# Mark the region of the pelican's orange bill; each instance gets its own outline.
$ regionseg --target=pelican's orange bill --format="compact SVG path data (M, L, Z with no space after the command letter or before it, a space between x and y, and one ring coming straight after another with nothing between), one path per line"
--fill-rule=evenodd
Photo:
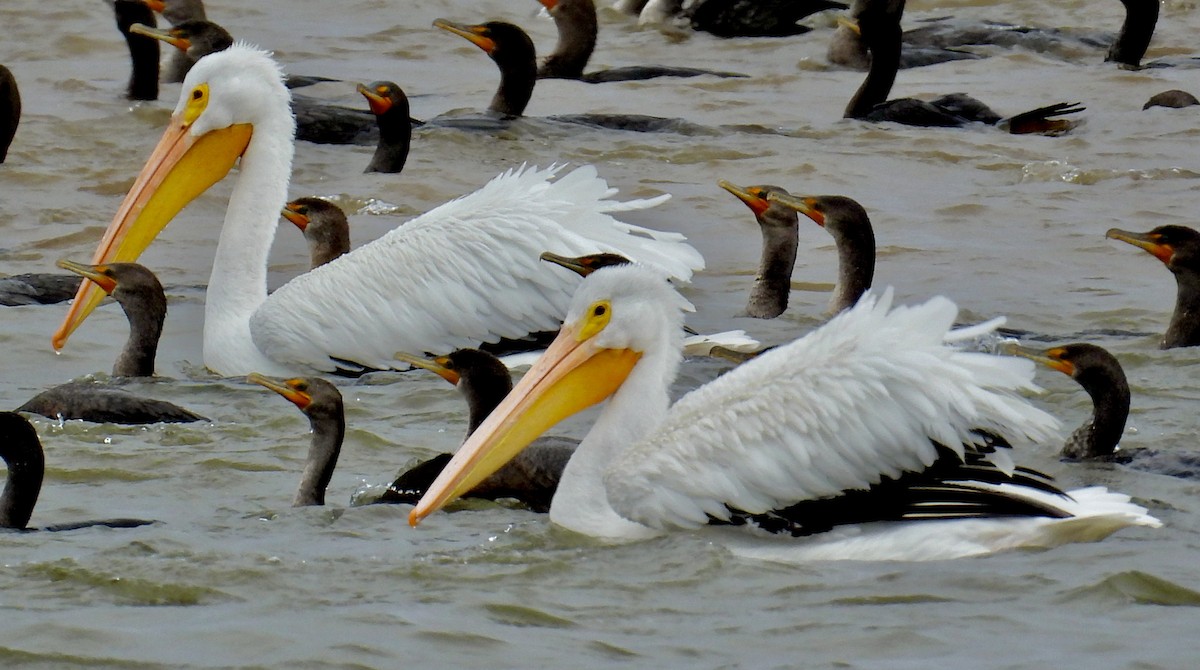
M559 335L538 361L462 446L409 515L409 523L414 526L423 518L464 494L501 467L551 427L563 419L604 400L617 390L641 357L641 353L628 349L605 349L596 347L591 337L581 336L571 327L565 325Z
M92 265L135 261L161 231L183 207L227 174L250 141L253 127L248 124L237 124L195 136L191 131L192 124L207 103L207 86L202 84L195 89L187 105L173 116L168 127L119 208L92 258ZM53 336L52 343L56 350L62 349L69 337L98 305L104 294L91 280L84 280L62 324Z

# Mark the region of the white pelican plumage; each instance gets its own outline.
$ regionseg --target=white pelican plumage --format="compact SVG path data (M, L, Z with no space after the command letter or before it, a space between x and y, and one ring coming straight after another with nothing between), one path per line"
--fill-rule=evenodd
M1007 448L1052 438L1057 422L1017 394L1032 387L1033 364L1011 358L960 351L944 343L958 309L942 297L917 307L890 309L891 295L870 296L810 335L761 355L669 405L668 390L679 362L681 311L686 303L657 272L637 266L599 269L580 286L557 339L511 393L464 444L409 517L414 525L487 475L560 418L608 398L608 402L566 468L550 510L553 522L601 538L632 539L709 524L750 525L788 537L741 551L762 557L797 559L937 559L977 554L1017 546L1052 546L1063 542L1099 539L1126 525L1160 525L1127 497L1095 488L1061 494L1044 475L1012 465Z
M240 156L240 172L230 198L207 291L204 339L204 364L222 376L257 372L284 377L300 371L391 367L395 351L446 351L557 328L579 277L539 261L540 252L550 249L576 255L613 250L684 279L703 266L703 258L677 234L648 230L616 220L610 213L655 206L668 196L622 202L608 199L614 193L589 165L550 182L559 168L509 170L474 193L442 205L362 247L289 282L267 297L266 260L287 194L293 151L294 122L278 65L265 52L239 43L227 50L203 58L187 75L179 102L167 130L126 197L94 256L93 264L134 260L182 207L224 176ZM86 281L52 343L59 349L103 295Z

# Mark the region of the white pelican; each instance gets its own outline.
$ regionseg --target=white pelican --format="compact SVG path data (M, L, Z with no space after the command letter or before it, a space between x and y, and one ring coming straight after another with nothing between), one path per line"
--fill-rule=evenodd
M1041 474L1012 466L1007 447L1051 438L1057 422L1016 394L1032 387L1033 365L1024 360L956 350L943 342L958 311L948 299L936 298L919 307L890 309L891 293L869 297L808 336L759 356L689 394L669 409L668 390L679 361L682 298L656 272L634 265L598 270L580 286L558 338L512 392L465 443L409 517L414 525L487 475L560 418L608 398L608 403L566 467L549 513L554 522L581 533L611 539L641 539L673 528L692 529L712 523L754 526L781 535L764 548L757 541L741 552L780 559L938 559L978 554L1016 546L1052 546L1063 542L1099 539L1126 525L1160 525L1125 496L1092 487L1063 495Z
M540 252L550 249L575 255L613 250L686 280L704 259L677 234L648 230L616 220L608 213L654 206L669 196L620 202L607 199L614 193L589 165L549 182L559 168L509 170L472 194L440 206L360 248L289 282L267 297L265 264L281 210L286 201L292 156L294 124L279 67L268 54L248 45L239 44L204 58L189 72L170 125L122 204L94 256L93 264L134 260L182 207L226 174L240 155L240 174L232 191L205 299L204 364L221 375L238 375L253 372L287 377L299 370L385 368L394 364L395 351L446 351L557 328L579 277L539 261ZM97 304L103 293L86 281L52 342L57 350Z

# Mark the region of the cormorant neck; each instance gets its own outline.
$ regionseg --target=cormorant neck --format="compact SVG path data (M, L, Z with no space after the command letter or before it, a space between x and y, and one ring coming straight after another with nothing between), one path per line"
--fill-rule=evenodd
M871 61L868 73L862 84L848 104L843 118L864 118L876 105L886 101L892 87L899 68L902 32L898 20L882 27L878 34L867 44L871 55Z
M1117 37L1106 55L1106 60L1133 67L1139 67L1154 33L1160 9L1158 0L1122 0L1126 10L1126 16Z
M153 376L157 349L166 315L166 300L161 294L156 295L152 292L148 295L141 295L136 298L136 303L131 306L121 303L129 323L130 333L125 345L114 365L112 372L113 377L144 377Z
M749 297L746 309L746 316L768 319L776 317L787 309L791 284L791 277L797 252L798 240L797 226L794 221L792 226L766 225L760 223L763 240L759 271Z
M325 505L325 492L334 472L344 438L345 424L342 403L336 403L336 410L310 414L310 423L313 435L301 481L293 502L293 507L320 505Z
M488 108L489 112L504 117L518 117L522 115L532 95L537 75L536 59L531 53L528 59L511 59L497 63L501 72L501 80L500 85Z
M829 306L829 314L836 314L854 305L858 300L872 285L876 254L875 239L870 226L850 226L847 230L826 224L834 238L838 253L839 260L838 281Z
M365 172L400 173L406 162L410 149L412 129L408 100L406 98L393 102L391 107L384 113L376 117L380 134L376 150Z
M1124 374L1119 368L1115 371L1103 369L1085 369L1075 375L1075 379L1085 390L1093 401L1093 416L1076 430L1068 440L1063 450L1063 456L1076 459L1109 457L1114 453L1123 434L1130 406L1130 391Z
M591 0L586 0L581 2L560 2L552 13L558 33L558 40L554 50L544 61L539 68L537 74L538 78L580 79L595 47L598 29L595 7Z
M27 525L37 501L44 476L44 456L40 443L32 426L19 415L12 414L12 433L3 436L7 443L0 451L7 465L6 483L0 498L0 528L24 529Z
M1175 274L1177 283L1177 298L1172 318L1161 344L1163 349L1200 345L1200 272L1186 268L1170 267Z
M495 408L507 395L512 386L510 382L502 387L482 388L480 384L473 383L465 378L459 381L458 386L468 401L469 421L467 436L471 435Z

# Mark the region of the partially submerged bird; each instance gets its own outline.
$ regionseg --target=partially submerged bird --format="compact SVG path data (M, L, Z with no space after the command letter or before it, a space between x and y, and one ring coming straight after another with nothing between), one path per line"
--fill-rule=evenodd
M539 440L466 493L465 497L493 500L507 498L516 499L534 511L547 512L565 466L579 441L565 438L550 437ZM511 375L503 363L493 355L477 349L461 349L446 355L428 359L402 353L397 354L398 359L420 368L433 372L458 388L468 402L468 437L512 389ZM417 503L451 458L452 454L440 454L409 469L398 477L379 498L378 502L412 504Z
M782 37L807 33L812 29L796 22L822 10L847 7L842 3L830 0L690 0L621 0L614 5L618 10L639 15L639 23L644 25L683 21L695 30L707 32L720 37Z
M1193 95L1185 91L1178 89L1171 89L1151 96L1141 109L1145 110L1157 106L1169 108L1183 108L1191 106L1200 105L1200 101Z
M1114 62L1129 68L1138 68L1154 33L1159 11L1159 0L1121 0L1125 8L1125 18L1115 38L1110 32L1049 27L1024 26L998 21L962 20L952 16L923 21L918 27L905 31L903 37L905 47L934 48L932 49L971 46L1017 47L1040 53L1070 54L1082 50L1086 52L1101 50L1106 52L1105 61Z
M557 328L574 286L537 259L542 250L552 248L575 254L615 251L684 280L704 264L701 255L678 234L652 230L617 220L610 214L651 207L668 198L612 201L613 190L587 165L551 182L561 166L540 170L526 167L507 171L472 194L442 205L344 256L296 278L267 296L265 266L280 213L286 201L294 147L292 117L278 66L265 52L239 44L202 59L190 72L167 130L106 231L92 262L99 264L135 260L180 209L225 174L241 158L216 252L205 304L204 364L221 375L261 372L287 377L302 369L353 374L392 367L395 351L446 351ZM103 297L94 284L86 281L52 342L59 349Z
M827 311L834 315L853 306L872 285L875 267L876 245L872 224L864 208L852 198L836 195L806 196L794 196L780 190L766 194L770 203L779 203L803 214L823 228L833 237L838 254L838 280Z
M7 67L0 65L0 164L6 160L8 151L13 140L20 120L22 108L18 85L12 73Z
M310 255L310 269L319 267L337 258L350 251L349 226L347 218L342 209L333 203L317 197L305 197L288 202L282 210L282 215L301 230L306 240Z
M483 50L496 64L500 71L501 81L486 111L500 118L521 117L531 97L537 77L536 52L531 39L523 30L512 24L499 21L491 21L477 25L462 24L440 18L433 22L434 26L463 37Z
M1006 352L1028 358L1073 378L1084 388L1093 401L1093 413L1091 419L1075 430L1067 440L1061 452L1062 456L1072 459L1097 459L1112 460L1115 455L1127 421L1130 404L1130 390L1122 367L1113 355L1101 347L1087 343L1074 343L1038 351L1010 344Z
M697 529L711 524L752 526L763 540L734 550L781 560L824 559L903 560L952 558L1017 547L1100 539L1127 525L1161 525L1126 497L1097 487L1062 493L1042 474L1013 466L1007 450L1051 438L1057 422L1018 395L1032 386L1033 366L1019 359L961 351L944 344L957 309L942 297L919 306L891 309L891 294L866 299L807 336L743 364L669 406L669 388L679 364L680 328L685 301L655 272L632 265L602 269L583 280L560 334L546 353L462 447L409 517L412 525L466 491L559 419L608 399L565 471L550 509L551 521L577 532L608 539L641 539L675 529Z
M352 144L363 145L376 144L379 139L379 128L375 115L365 110L348 108L329 104L311 97L294 95L291 101L292 109L296 119L296 139L323 144ZM133 26L133 32L171 44L186 56L182 62L186 67L177 81L182 81L194 63L207 55L226 50L234 43L232 36L221 25L202 19L181 21L169 29L159 29L149 26ZM296 75L285 75L284 82L289 89L335 80L323 77Z
M379 137L375 152L365 172L400 173L403 169L409 155L413 123L410 117L410 108L408 99L401 87L390 81L376 81L366 86L359 84L356 89L367 99L369 107L376 120L379 131Z
M1106 237L1126 242L1145 250L1160 260L1175 275L1177 286L1176 304L1168 327L1161 342L1161 348L1187 347L1200 345L1200 232L1184 226L1167 225L1157 227L1145 233L1130 232L1114 228L1107 231Z
M332 383L318 377L300 377L288 379L282 382L252 372L247 378L248 382L257 383L279 394L297 406L309 419L312 432L312 438L301 480L292 503L293 507L324 505L326 492L342 448L345 432L344 408L342 395Z
M130 32L148 39L164 42L174 47L184 58L174 60L170 73L166 78L167 83L182 82L187 72L199 59L209 54L229 48L233 43L233 38L224 28L217 24L203 19L189 19L173 24L171 28L163 29L157 28L152 24L136 24L130 27Z
M460 24L443 19L436 19L434 25L466 39L488 54L496 64L501 74L500 84L487 109L485 118L459 117L431 120L431 125L449 125L475 130L494 130L498 127L505 127L511 120L522 116L531 97L537 77L536 51L531 40L522 28L506 22L492 21L477 25ZM682 132L690 134L713 133L711 129L681 119L638 114L583 113L549 116L551 121L611 130L638 132Z
M0 498L0 528L16 530L40 530L27 528L41 491L44 476L45 458L42 446L35 429L25 418L13 412L0 412L0 456L7 465L6 483ZM52 525L39 529L47 531L63 531L94 527L129 528L155 523L149 520L122 518L121 519L93 520Z
M721 77L745 77L739 73L719 72L695 68L654 65L613 68L584 73L584 70L596 46L598 30L598 24L594 0L539 0L554 20L558 34L557 43L552 53L543 59L537 70L537 77L542 79L551 78L579 80L588 83L599 83L640 80L662 77L692 77L706 75Z
M777 317L787 309L791 287L791 277L796 258L798 243L798 217L794 208L768 200L770 193L787 193L780 186L760 185L742 187L721 179L717 185L736 196L751 209L760 227L762 238L762 249L759 269L743 315L755 318L768 319Z
M1133 469L1184 478L1200 477L1200 455L1195 452L1179 452L1145 448L1119 449L1130 410L1130 389L1122 366L1112 354L1103 348L1089 343L1073 343L1040 350L1010 344L1006 352L1028 358L1071 377L1087 392L1093 403L1092 416L1073 432L1060 453L1065 459L1112 462L1128 466Z
M14 306L40 304L53 304L69 300L74 297L79 288L80 277L68 274L42 273L24 273L0 278L0 306Z
M136 25L155 27L155 14L143 0L115 0L114 11L117 26L125 40L130 54L132 69L125 96L131 100L156 100L158 96L160 64L160 51L158 39L136 33L131 29Z
M848 19L839 17L837 26L827 48L826 57L831 64L861 71L870 70L871 54L861 36L861 31L857 23ZM904 43L901 50L899 69L906 69L925 66L957 60L975 60L983 57L972 52L932 45L916 45ZM850 12L854 15L861 0L852 5Z
M135 263L115 263L93 266L62 260L60 266L92 281L119 303L129 322L129 336L112 369L112 377L153 377L158 344L166 314L167 304L163 289L156 276L146 268ZM111 385L79 381L61 385L40 393L15 410L33 413L56 419L79 419L101 423L138 424L164 422L189 422L208 419L169 402L140 397Z
M207 16L202 0L143 0L150 8L159 13L173 26L177 26L194 21L207 21ZM199 58L207 54L191 52L185 47L178 51L173 52L164 75L164 81L171 83L182 82L190 69Z
M1078 103L1058 103L1004 118L976 99L961 93L949 94L930 101L911 98L887 99L898 71L901 49L901 34L900 21L904 7L904 0L865 0L856 18L865 44L871 53L871 64L867 76L846 107L844 117L874 122L888 121L907 125L933 127L957 127L976 122L995 126L1014 134L1028 133L1061 134L1074 126L1073 122L1058 117L1084 110Z

